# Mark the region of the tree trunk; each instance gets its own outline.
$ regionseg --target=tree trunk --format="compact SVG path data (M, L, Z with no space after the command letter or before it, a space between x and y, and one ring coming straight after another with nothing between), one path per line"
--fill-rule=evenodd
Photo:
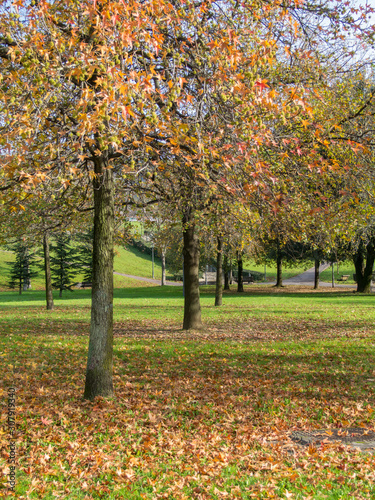
M166 260L165 253L166 255L165 249L162 249L161 252L161 259L162 269L161 282L161 286L164 286L166 283L166 267L165 258Z
M44 231L43 240L44 261L45 279L46 301L46 306L47 310L52 310L54 306L52 289L51 276L50 261L49 244L49 240L48 233Z
M318 289L319 286L320 274L319 270L320 266L320 260L317 258L315 258L315 266L314 283L314 289Z
M283 287L282 272L282 259L281 254L278 249L277 256L277 272L276 287Z
M242 255L242 251L237 251L237 267L238 275L237 292L244 292L243 283L243 266Z
M187 209L183 216L183 231L184 281L185 290L184 305L184 309L183 330L195 329L202 328L199 286L199 260L200 256L199 241L195 231L194 216L191 209Z
M222 304L223 288L222 284L223 264L222 266L223 258L222 252L223 244L223 237L218 235L217 242L217 265L216 278L215 301L215 306L221 306Z
M96 176L93 181L94 195L94 229L93 252L93 276L90 335L84 397L91 400L98 396L109 397L113 395L113 259L114 205L114 193L113 170L108 168L106 159L103 155L95 158L94 169Z
M355 266L357 282L357 292L362 293L370 293L371 289L371 285L373 269L375 257L375 241L371 240L365 247L364 243L361 243L356 253L353 257L353 261Z
M224 290L230 290L229 279L229 270L228 261L228 257L226 254L224 257Z

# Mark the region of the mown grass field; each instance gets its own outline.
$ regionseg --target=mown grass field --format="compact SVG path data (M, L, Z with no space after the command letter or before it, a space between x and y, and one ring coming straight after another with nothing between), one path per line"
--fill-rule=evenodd
M124 248L119 246L115 248L114 270L120 273L151 278L152 276L152 261L150 256L132 247ZM12 252L0 248L0 290L5 291L8 289L7 283L9 279L10 265L8 262L14 262L14 256ZM32 288L35 290L43 290L45 285L44 278L44 271L40 268L38 276L32 279ZM114 274L114 287L120 287L139 284L133 281ZM161 279L161 265L160 260L156 256L154 264L154 274L156 279ZM77 275L76 282L82 281L82 275ZM40 258L37 260L42 264L42 259Z
M278 291L269 287L247 287L245 294L225 293L223 308L214 308L213 288L202 287L202 309L205 326L201 331L185 332L181 330L183 298L181 288L144 286L115 290L114 400L82 401L89 326L90 290L75 291L56 301L56 309L48 313L44 308L43 291L29 291L20 297L14 292L0 293L0 302L1 388L2 423L0 464L4 483L7 466L6 392L9 387L16 387L16 419L17 489L14 498L47 499L232 499L236 498L355 499L375 499L375 455L351 450L337 443L304 449L289 439L290 430L363 426L373 430L375 425L375 329L374 298L342 290L314 292L294 287ZM10 493L0 487L0 495L11 498Z

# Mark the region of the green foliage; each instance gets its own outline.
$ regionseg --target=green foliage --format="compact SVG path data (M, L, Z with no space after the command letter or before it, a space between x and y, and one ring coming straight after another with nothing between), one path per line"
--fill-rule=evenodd
M80 270L83 276L82 281L88 282L92 282L93 270L93 228L84 233L80 233L80 234L76 236L75 241L77 264L78 269Z
M31 253L29 248L23 241L19 240L8 248L15 254L15 260L7 263L10 267L10 278L8 282L9 288L13 289L18 287L20 295L24 291L31 287L31 278L37 276L38 272L32 269L36 262L35 255Z
M262 273L257 271L251 270L247 271L245 268L243 271L245 274L246 272L250 273L251 276L255 282L259 282L264 281L264 273Z
M78 274L80 269L77 249L71 245L71 238L69 234L65 233L60 233L55 236L50 246L51 257L50 255L51 265L52 286L60 291L60 297L64 290L68 290L72 291L71 289Z

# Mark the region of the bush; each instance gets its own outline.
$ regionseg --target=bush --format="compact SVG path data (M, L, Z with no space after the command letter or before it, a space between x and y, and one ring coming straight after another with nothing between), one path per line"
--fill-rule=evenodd
M244 282L248 282L248 277L251 276L254 282L259 282L264 281L264 273L263 273L256 271L251 270L243 269L243 278ZM237 281L237 270L233 270L233 276Z
M251 270L250 272L254 280L254 281L259 282L264 281L264 273L259 272L257 271L253 271Z
M129 242L129 245L148 255L152 256L152 247L145 245L142 241L138 240L138 241L132 238ZM155 258L157 255L157 251L155 247L154 249L154 254Z

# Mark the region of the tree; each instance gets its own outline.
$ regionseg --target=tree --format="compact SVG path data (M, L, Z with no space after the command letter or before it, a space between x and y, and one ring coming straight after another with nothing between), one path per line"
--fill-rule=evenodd
M242 254L242 250L237 250L237 292L242 293L240 292L244 292L243 281L243 265Z
M223 286L222 280L223 274L223 235L218 235L217 238L217 249L216 272L216 276L215 299L215 306L222 306Z
M50 266L49 245L50 235L58 231L77 228L79 224L84 224L87 219L81 211L87 209L88 200L79 189L69 186L60 191L58 182L45 182L43 186L37 185L32 191L10 197L0 206L0 229L1 235L4 240L16 236L24 239L30 244L42 239L45 280L46 300L46 310L52 310L54 306L53 299Z
M152 244L152 255L155 255L154 250L155 248L160 256L162 269L161 282L161 286L166 285L166 262L168 251L171 250L173 245L177 243L175 240L176 235L175 232L175 216L168 206L164 204L159 204L142 211L142 218L145 219L145 228L147 228L149 238ZM182 252L175 248L172 252L173 258L179 261L178 256ZM181 265L179 262L175 268L176 273L181 269Z
M371 282L373 277L373 273L375 260L375 241L374 226L368 226L367 228L363 228L357 235L356 240L351 243L353 253L352 256L355 270L357 285L357 292L362 293L370 293L371 289Z
M50 258L51 264L52 286L59 290L59 296L62 297L62 292L65 290L71 290L75 278L80 269L77 265L77 250L71 246L71 237L66 233L60 233L55 236L54 241L50 248L52 255Z
M9 248L15 253L15 261L7 263L11 265L9 287L14 288L17 286L19 290L19 294L22 294L22 291L26 291L30 286L31 278L37 276L38 272L31 269L34 264L35 266L35 259L34 254L30 253L28 246L21 240L19 240Z
M46 306L47 310L52 310L54 307L53 295L52 290L52 279L50 261L50 250L49 235L46 230L43 235L43 248L44 264L45 280L46 302Z
M86 232L80 233L75 237L75 241L78 245L77 252L77 257L76 261L78 269L83 273L83 280L86 282L92 283L93 277L93 230L89 228Z

